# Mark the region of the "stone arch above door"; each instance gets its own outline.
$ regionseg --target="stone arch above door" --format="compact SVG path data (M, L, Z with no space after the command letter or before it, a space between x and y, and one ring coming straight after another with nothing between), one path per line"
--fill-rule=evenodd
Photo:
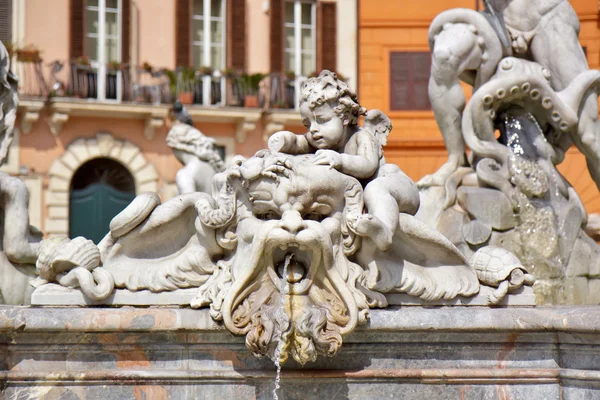
M98 133L95 138L80 138L68 145L63 155L53 162L49 170L49 186L46 192L46 205L48 212L45 222L44 231L49 236L68 236L69 224L69 194L71 179L79 167L92 159L102 157L110 158L121 163L130 171L134 178L137 194L148 191L156 192L158 188L158 175L153 165L148 162L138 147L129 141L116 139L110 133Z

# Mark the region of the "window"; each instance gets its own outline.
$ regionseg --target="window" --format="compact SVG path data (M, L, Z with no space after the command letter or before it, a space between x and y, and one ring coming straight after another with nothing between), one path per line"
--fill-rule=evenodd
M85 46L87 55L90 61L104 64L121 62L120 39L121 35L120 10L120 0L88 0L86 6L85 25Z
M315 3L296 0L294 1L285 1L284 32L284 62L286 71L292 71L298 76L307 76L316 71L316 35L315 31L316 9Z
M87 0L85 8L85 52L92 65L97 71L97 99L121 99L121 74L115 71L107 74L107 65L119 65L122 61L121 43L122 17L122 0Z
M411 110L430 110L431 106L428 95L428 84L431 65L431 54L428 52L390 52L390 110L394 111Z
M224 70L225 62L225 0L194 0L193 4L192 27L192 48L193 66L198 67L206 66L216 71Z

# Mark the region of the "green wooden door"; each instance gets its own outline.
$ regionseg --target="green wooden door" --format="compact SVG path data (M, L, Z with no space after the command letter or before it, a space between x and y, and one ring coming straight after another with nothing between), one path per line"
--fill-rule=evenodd
M76 190L72 190L70 195L69 234L71 238L82 236L93 241L97 244L108 233L110 221L130 203L135 198L135 194L120 191L107 184L101 183L94 183L82 189Z

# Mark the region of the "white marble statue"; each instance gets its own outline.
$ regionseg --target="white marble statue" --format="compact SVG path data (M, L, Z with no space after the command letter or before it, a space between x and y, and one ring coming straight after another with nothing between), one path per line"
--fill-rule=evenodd
M210 307L210 315L235 334L246 335L246 345L256 354L283 361L290 355L302 364L321 355L334 355L341 345L343 336L367 320L370 307L387 307L387 293L405 293L424 302L474 296L481 290L477 273L457 248L441 234L413 216L418 207L419 197L414 183L395 166L385 163L381 146L391 126L388 118L378 110L365 111L351 91L329 71L324 71L316 78L309 79L303 87L301 113L308 131L304 136L280 131L269 143L270 150L262 150L249 159L238 157L231 166L213 178L213 195L197 192L183 194L162 204L156 194L146 193L139 196L111 222L110 231L99 245L102 267L114 280L115 288L148 296L148 292L181 291L187 288L199 288L190 303L192 307ZM504 249L477 251L478 268L494 285L504 287L496 270L523 270ZM498 290L489 303L499 302L507 291ZM366 116L364 127L357 124L360 115ZM502 260L512 263L503 268Z
M168 145L173 151L175 156L184 166L176 173L176 182L179 194L198 192L210 193L213 176L224 169L224 164L219 154L215 149L215 139L206 136L193 126L190 118L180 120L178 119L169 132L166 139ZM178 114L182 114L186 108L182 107Z
M0 246L0 303L13 304L19 304L28 303L33 288L29 284L29 280L35 277L35 267L41 235L35 228L30 227L28 213L29 192L22 181L3 172L0 172L0 192L1 196L0 209L0 233L1 237ZM6 48L0 42L0 165L5 161L8 154L8 149L12 140L18 104L17 87L17 78L10 70L10 60Z
M565 278L575 267L579 276L594 275L600 247L584 233L588 216L578 195L555 167L563 161L566 150L574 143L585 154L592 178L600 185L600 124L598 120L597 92L600 88L600 71L590 70L577 38L579 23L568 1L530 1L513 0L501 2L488 1L483 14L468 9L454 9L443 12L432 23L428 34L433 55L429 92L435 116L449 152L449 160L435 173L420 180L422 206L417 215L438 229L468 257L482 246L496 245L512 251L538 279L536 295L539 303L569 302ZM458 80L463 80L473 85L475 91L467 103ZM471 151L469 158L464 154L467 146Z
M29 194L24 182L0 171L0 303L9 304L29 304L31 295L35 286L55 280L66 286L80 288L89 298L106 297L114 288L111 275L103 274L101 268L92 272L99 264L99 255L95 263L85 256L90 252L99 252L93 243L82 238L77 238L72 241L66 238L53 239L41 241L43 234L29 224L28 208ZM10 70L10 60L5 47L0 42L0 166L6 159L12 139L18 104L17 85L17 78Z
M453 9L443 12L434 19L429 30L429 41L432 52L432 69L429 84L429 94L435 117L449 153L449 160L434 174L425 177L417 184L422 187L441 186L457 168L468 165L462 129L462 113L466 103L460 80L473 85L475 91L492 77L501 59L505 57L514 56L536 62L540 65L555 91L564 90L575 77L589 69L585 55L578 41L579 22L576 14L567 0L485 0L486 11L482 14L466 9ZM587 158L590 174L600 188L600 124L598 120L597 94L590 92L585 97L578 127L563 137L560 146L564 152L573 142Z

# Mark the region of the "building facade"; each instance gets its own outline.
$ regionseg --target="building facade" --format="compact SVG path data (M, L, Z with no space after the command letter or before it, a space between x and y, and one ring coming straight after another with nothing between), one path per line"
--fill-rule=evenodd
M0 37L12 55L12 68L19 76L20 103L17 128L8 161L2 170L23 179L29 186L31 223L49 236L60 235L102 237L111 218L138 193L155 190L165 200L176 194L175 175L180 166L165 142L169 126L168 114L174 100L179 99L188 108L196 127L206 135L214 137L226 160L237 154L249 156L264 147L269 134L282 129L301 131L300 117L294 109L299 86L306 77L324 68L338 71L355 88L357 80L357 0L325 1L285 0L69 0L0 0ZM90 221L79 226L77 220Z
M435 16L446 9L459 7L474 9L482 8L477 0L432 0L425 2L386 0L369 1L363 0L359 2L359 55L358 86L361 102L365 107L381 109L391 117L394 126L386 150L386 160L398 165L415 181L433 172L447 160L447 153L427 97L427 84L430 66L430 55L427 32L430 24ZM585 157L573 146L567 153L565 160L558 168L578 192L589 213L600 213L600 198L597 187L592 180L587 169ZM570 0L580 19L580 41L586 52L590 68L600 68L600 42L599 5L597 1L581 0ZM464 84L464 88L468 94L471 89Z
M299 132L303 130L295 104L303 79L325 68L337 71L358 93L364 107L381 109L391 117L394 127L386 149L386 160L398 164L414 181L436 170L448 157L428 101L427 89L430 61L427 33L431 20L442 10L455 7L478 8L476 0L431 0L425 4L392 0L57 0L0 0L0 38L12 52L13 69L20 77L20 103L17 127L9 158L2 170L23 179L31 189L30 210L32 224L49 235L102 235L86 231L90 226L74 227L79 215L95 215L95 225L106 227L111 217L137 193L156 190L164 200L176 195L175 174L180 166L165 142L169 110L175 98L187 104L195 124L205 134L215 138L226 160L237 154L249 156L265 146L269 134L284 129ZM578 191L589 213L600 212L599 191L589 176L583 155L573 147L559 169ZM572 0L581 22L581 39L591 68L600 68L600 33L597 2Z

